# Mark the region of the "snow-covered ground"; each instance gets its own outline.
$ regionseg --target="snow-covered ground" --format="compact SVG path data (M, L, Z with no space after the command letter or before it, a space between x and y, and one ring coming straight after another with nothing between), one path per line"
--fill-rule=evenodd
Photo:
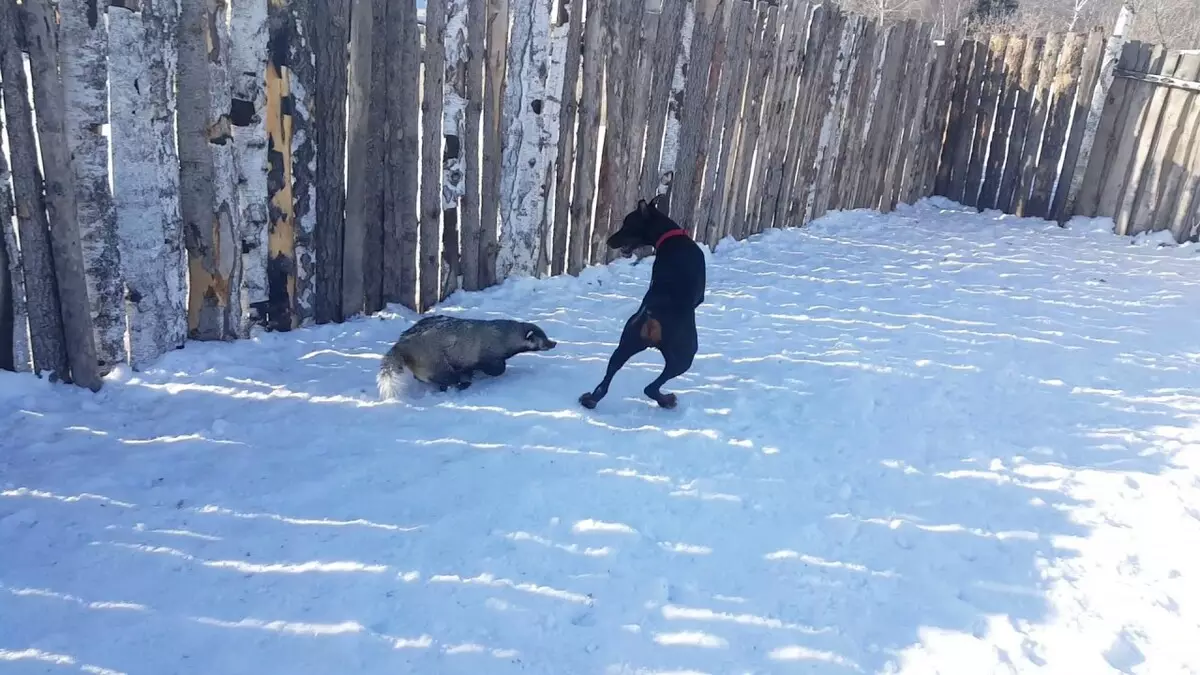
M506 374L459 393L408 392L401 402L377 403L373 380L378 358L413 317L363 320L231 344L187 346L144 374L116 373L99 395L6 374L0 384L0 671L163 674L374 673L997 673L1180 673L1200 670L1200 260L1195 248L1129 244L1082 221L1067 231L1042 222L967 213L936 199L891 215L833 214L803 231L774 232L717 249L700 322L702 354L691 372L667 387L681 394L680 409L661 411L639 394L661 365L649 351L629 364L597 411L582 410L575 398L596 384L626 316L636 307L651 267L623 262L573 278L518 282L453 299L445 311L475 316L518 316L538 321L561 345L555 352L517 357Z

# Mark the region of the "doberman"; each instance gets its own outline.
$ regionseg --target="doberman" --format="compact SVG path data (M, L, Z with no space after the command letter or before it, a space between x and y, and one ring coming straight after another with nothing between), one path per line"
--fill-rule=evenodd
M698 350L695 310L704 300L706 277L705 259L702 250L680 226L654 204L639 199L636 209L625 217L621 228L607 239L608 248L619 249L627 256L640 247L653 245L655 252L650 284L638 310L625 324L619 343L610 358L604 378L594 390L581 396L579 401L585 408L593 409L605 396L613 378L629 359L648 348L657 349L663 356L665 364L663 371L643 392L665 409L677 406L676 394L662 392L661 387L668 381L688 371Z

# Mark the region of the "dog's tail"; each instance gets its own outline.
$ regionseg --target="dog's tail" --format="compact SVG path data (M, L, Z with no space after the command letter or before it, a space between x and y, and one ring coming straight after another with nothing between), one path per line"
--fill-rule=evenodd
M392 347L384 356L381 361L379 371L376 378L379 395L382 400L388 400L396 398L401 388L404 363L399 344Z

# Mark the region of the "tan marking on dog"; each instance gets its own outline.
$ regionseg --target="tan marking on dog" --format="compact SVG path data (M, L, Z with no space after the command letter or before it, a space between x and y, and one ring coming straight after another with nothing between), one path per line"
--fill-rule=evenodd
M647 318L643 324L640 331L640 335L644 341L651 345L658 345L662 340L662 327L660 322L652 318Z

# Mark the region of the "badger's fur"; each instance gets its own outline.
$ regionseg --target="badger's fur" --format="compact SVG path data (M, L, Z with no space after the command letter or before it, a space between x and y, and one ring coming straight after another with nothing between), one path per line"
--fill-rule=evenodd
M453 386L461 390L470 386L475 370L497 377L505 371L507 359L517 354L552 349L557 345L535 324L510 320L488 320L456 318L437 314L422 319L402 333L398 340L382 359L377 379L380 396L384 399L395 398L401 384L403 370L407 369L419 381L436 385L442 392Z

